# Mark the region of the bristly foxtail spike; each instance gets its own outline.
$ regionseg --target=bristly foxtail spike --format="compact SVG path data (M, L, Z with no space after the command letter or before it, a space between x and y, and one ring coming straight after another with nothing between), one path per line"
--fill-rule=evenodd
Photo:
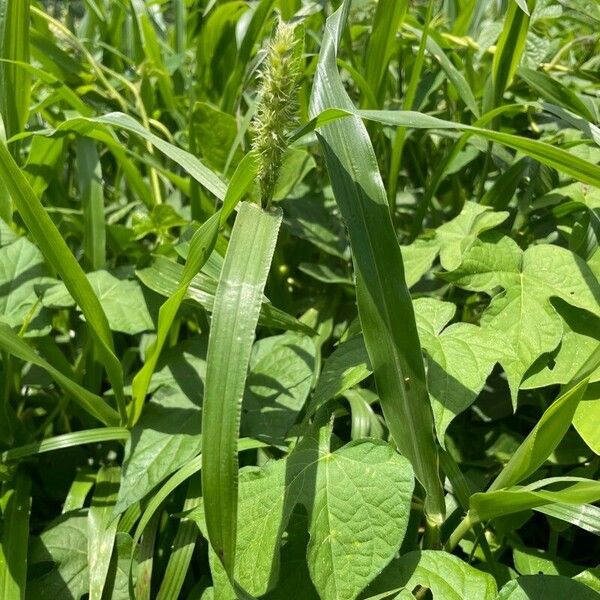
M296 121L297 104L296 99L296 87L301 71L301 52L299 52L300 41L296 33L294 25L279 20L275 31L270 43L262 71L258 108L252 124L253 138L253 150L257 153L259 162L257 178L260 188L261 204L268 208L272 200L281 167L283 156L288 144L288 136Z

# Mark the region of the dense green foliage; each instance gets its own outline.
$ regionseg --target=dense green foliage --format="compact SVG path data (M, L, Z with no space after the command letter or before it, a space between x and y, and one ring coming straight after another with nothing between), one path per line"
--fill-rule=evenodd
M595 0L0 0L0 599L196 599L451 600L592 599L600 593L600 10Z

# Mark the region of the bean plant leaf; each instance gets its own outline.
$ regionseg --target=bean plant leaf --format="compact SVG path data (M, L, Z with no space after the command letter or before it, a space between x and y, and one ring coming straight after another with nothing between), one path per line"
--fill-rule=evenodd
M496 243L477 241L465 255L461 266L454 271L444 274L444 278L458 286L469 290L485 292L493 296L491 303L481 318L481 325L498 333L503 355L500 361L507 375L514 405L520 384L525 373L540 356L555 349L561 341L563 330L562 320L549 300L555 296L574 306L585 309L596 315L600 315L600 285L584 261L571 252L558 246L543 244L522 251L514 241L505 236ZM493 295L499 286L504 289L502 293Z
M428 356L428 366L427 379L438 439L443 447L445 431L454 418L472 404L482 390L487 378L501 356L496 332L467 323L455 323L441 331L455 312L455 305L437 300L424 298L414 301L420 338Z
M35 292L35 286L43 281L46 272L42 255L36 246L22 236L12 242L0 247L0 320L13 327L21 326L26 318L30 317L38 302L38 298Z
M287 459L269 463L262 469L243 469L240 473L240 493L236 579L252 595L261 595L277 583L280 538L295 505L299 503L307 508L310 539L307 551L310 576L321 598L355 599L360 592L392 559L404 537L410 510L410 499L414 482L412 470L409 463L384 442L364 441L349 444L332 452L329 446L330 429L326 427L313 437L306 437ZM215 558L211 564L220 587L228 585L220 564ZM190 515L203 528L203 515L200 509ZM217 586L214 597L233 598L230 594L221 595Z
M411 590L421 586L430 590L434 600L462 600L468 598L476 598L482 600L495 600L497 593L496 582L492 576L471 566L457 557L442 551L425 550L411 552L392 562L389 566L366 592L365 596L368 596L401 587Z
M288 333L281 335L262 339L255 343L250 360L250 370L248 375L242 409L241 435L251 437L275 441L282 441L301 410L308 396L312 383L315 364L315 345L311 338L295 333Z
M575 412L573 419L573 424L578 433L592 450L598 455L600 455L600 429L597 424L600 423L600 382L589 384Z
M87 562L88 531L87 516L87 511L79 510L62 515L53 522L49 526L39 537L33 541L29 556L29 565L36 565L51 564L51 569L42 575L29 581L27 587L27 598L34 600L54 600L58 598L79 598L89 591L89 574Z
M456 217L436 229L435 237L440 249L440 261L443 268L449 272L460 267L464 253L475 243L481 233L495 228L506 220L509 215L507 211L492 211L488 207L472 202L466 202L460 214Z
M559 575L526 575L508 583L503 587L497 597L497 600L544 600L548 598L571 598L579 600L592 600L597 598L597 593L593 590L582 583Z
M102 305L112 330L134 335L155 328L150 315L140 286L136 281L119 278L105 270L100 270L87 274L87 278ZM67 307L75 304L64 284L60 283L50 288L44 293L43 302L47 307Z
M199 453L201 445L200 432L201 412L197 399L193 401L176 388L168 385L159 389L147 404L141 417L131 431L131 436L125 447L122 482L114 512L121 513L138 500L142 499L164 479Z

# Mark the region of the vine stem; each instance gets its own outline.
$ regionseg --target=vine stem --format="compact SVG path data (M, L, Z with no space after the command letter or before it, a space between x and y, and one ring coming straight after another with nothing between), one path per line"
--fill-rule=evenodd
M468 512L465 516L449 537L445 547L446 551L452 552L457 545L476 523L471 518L470 514Z

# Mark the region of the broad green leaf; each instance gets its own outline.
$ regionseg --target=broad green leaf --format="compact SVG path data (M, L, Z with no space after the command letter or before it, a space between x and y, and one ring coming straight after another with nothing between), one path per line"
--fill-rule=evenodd
M132 335L154 329L154 325L148 310L141 288L136 281L119 278L107 271L101 270L86 274L91 286L102 305L112 331L118 331ZM43 305L50 307L64 307L73 306L74 302L65 285L61 283L46 290L43 297Z
M118 520L112 518L112 512L117 496L117 492L121 471L119 467L101 467L97 475L95 488L88 514L88 558L89 580L89 600L101 600L108 573L117 531Z
M569 383L592 355L598 346L600 339L600 320L587 312L568 305L553 303L563 319L563 333L560 345L552 354L551 365L546 361L537 368L535 364L529 371L521 385L521 389L530 389L559 384L563 385ZM600 367L590 374L590 382L600 381Z
M101 305L83 271L58 230L41 204L27 180L11 156L4 143L0 142L0 178L8 190L18 211L48 263L59 273L65 285L83 312L97 346L100 360L104 366L115 391L121 420L126 422L126 409L122 389L123 372L120 362L115 355L112 336L109 325Z
M410 288L420 281L423 276L430 270L439 252L439 248L436 240L422 240L418 239L409 245L401 246L401 251L405 269L406 284Z
M527 575L519 578L506 584L501 590L497 597L497 600L545 600L549 598L571 598L574 600L593 600L597 597L597 593L582 583L573 580L563 576L553 575Z
M545 461L559 444L571 424L576 409L582 398L588 384L588 380L583 380L560 395L544 413L531 432L519 447L488 489L488 491L497 490L515 485L536 471Z
M589 385L575 411L573 418L573 424L578 433L592 450L598 455L600 455L600 429L597 424L600 423L600 383L596 382Z
M472 404L483 388L487 378L501 355L498 346L498 340L494 332L468 323L454 323L442 331L455 312L455 305L436 300L423 298L417 299L414 303L421 342L428 356L427 380L439 443L444 447L444 433L453 419ZM437 317L442 308L441 318ZM447 313L442 311L447 307Z
M255 205L242 203L235 222L216 293L208 346L206 380L202 419L202 478L207 527L209 539L229 575L233 576L235 560L237 509L237 475L238 467L237 444L239 433L240 413L250 355L265 285L276 243L281 219L281 211L267 212Z
M137 501L141 500L167 477L198 454L201 446L200 428L201 414L199 403L202 393L202 383L197 375L196 383L189 386L197 391L193 398L189 398L179 390L169 385L160 388L146 405L143 414L131 431L131 436L126 445L123 466L123 476L114 513L121 513ZM183 354L182 361L190 360ZM188 369L189 362L181 365Z
M478 241L467 251L459 268L442 276L454 284L469 290L486 292L491 295L500 286L505 292L493 296L491 304L481 316L481 325L498 333L503 355L500 362L507 374L514 404L523 375L541 355L555 349L561 341L563 330L562 320L550 302L550 298L557 297L574 306L585 309L597 315L600 311L596 297L600 292L600 285L585 263L576 255L561 247L543 244L531 246L523 252L512 239L505 237L495 243Z
M0 507L2 515L2 532L0 544L0 597L8 599L21 600L25 599L25 591L27 579L27 553L29 541L29 523L31 508L31 481L28 475L23 472L18 472L12 481L3 485L2 494L0 498Z
M317 408L329 400L337 397L369 376L372 372L369 358L367 354L362 336L355 336L339 344L325 362L323 369L320 375L307 412L308 415L313 414Z
M70 379L43 359L21 338L6 324L0 322L0 348L6 352L22 360L36 365L49 373L52 378L90 415L107 425L117 425L119 421L119 414L101 398L82 387Z
M435 234L435 239L439 245L440 257L440 263L445 270L450 271L456 269L461 265L463 256L472 246L482 233L496 227L505 221L510 214L505 211L494 212L484 206L468 201L458 216L437 228Z
M287 333L282 335L262 339L255 343L250 360L250 367L242 407L241 434L245 436L277 443L283 441L304 405L312 384L315 362L315 345L311 338L295 333Z
M324 252L340 258L346 261L351 257L344 227L338 215L338 210L333 200L325 198L319 199L308 196L301 199L284 200L281 204L284 212L284 224L290 230L292 234L308 241Z
M51 562L52 567L42 575L29 580L27 585L26 598L30 600L56 600L60 598L80 598L89 591L88 550L88 526L87 511L79 510L62 515L55 520L43 531L39 537L32 540L29 556L29 561L31 568Z
M237 122L233 115L223 112L217 108L205 102L196 102L193 107L191 117L190 134L197 138L197 146L200 151L200 158L205 161L208 166L224 174L230 149L234 143L237 133ZM235 166L242 157L239 148L232 159Z
M420 341L427 355L427 381L438 438L443 447L444 433L453 418L470 406L482 390L486 380L500 356L497 337L494 332L466 323L455 323L444 329L456 310L453 304L429 298L421 298L413 301ZM356 336L338 346L326 362L309 405L308 414L312 413L327 400L338 396L370 375L372 371L362 336Z
M516 570L522 575L532 575L536 574L573 576L580 572L582 568L557 556L554 556L543 550L535 548L519 547L513 548L513 560Z
M316 588L323 598L356 598L360 592L390 561L404 537L408 521L410 500L414 483L413 471L408 460L398 455L387 443L356 442L332 453L328 447L319 446L317 456L312 452L318 449L306 448L295 457L296 477L305 477L305 482L311 482L311 476L306 471L315 459L319 460L313 490L304 488L301 492L310 514L309 531L311 537L307 552L310 575Z
M46 273L43 257L39 250L25 238L21 236L12 243L0 247L0 309L0 319L12 327L20 327L26 319L30 319L34 313L39 313L38 298L35 292L35 285L43 282Z
M357 283L357 302L367 349L373 366L377 388L387 424L399 449L411 461L417 477L427 491L426 507L429 517L434 524L442 521L444 511L443 492L438 473L438 458L433 429L433 420L427 392L424 367L411 301L406 284L400 248L391 220L384 187L378 169L376 157L364 125L356 116L321 127L318 135L336 200L346 223L351 243ZM346 0L340 8L328 19L311 96L310 115L314 117L326 109L340 106L351 111L356 110L344 87L336 65L336 55L350 5Z
M425 550L411 552L394 561L366 591L365 597L391 589L404 587L408 590L412 590L419 586L430 589L433 600L463 600L470 598L481 600L495 600L497 592L496 583L491 575L478 570L465 562L458 557L442 551Z
M309 528L308 562L311 579L322 598L338 598L353 599L390 561L401 543L407 524L413 481L412 470L407 460L399 456L387 443L370 441L352 443L333 452L329 448L329 429L325 427L320 440L306 438L287 459L267 464L263 469L250 468L240 471L240 497L238 529L238 549L235 574L236 580L253 595L261 595L277 583L280 539L296 503L301 502L309 512ZM228 586L219 563L214 559L211 565L220 586ZM204 528L202 510L191 515Z
M598 593L600 593L600 567L596 567L598 568L587 569L583 571L573 578L574 580L582 583L589 587Z
M33 539L29 555L32 576L27 583L26 600L50 600L80 598L89 591L90 577L88 566L88 510L78 510L66 513L53 521L38 537ZM130 536L119 532L116 536L115 547L117 551L113 555L105 585L105 594L113 600L129 600L128 579L130 566L135 577L136 564ZM48 570L48 562L52 566Z

